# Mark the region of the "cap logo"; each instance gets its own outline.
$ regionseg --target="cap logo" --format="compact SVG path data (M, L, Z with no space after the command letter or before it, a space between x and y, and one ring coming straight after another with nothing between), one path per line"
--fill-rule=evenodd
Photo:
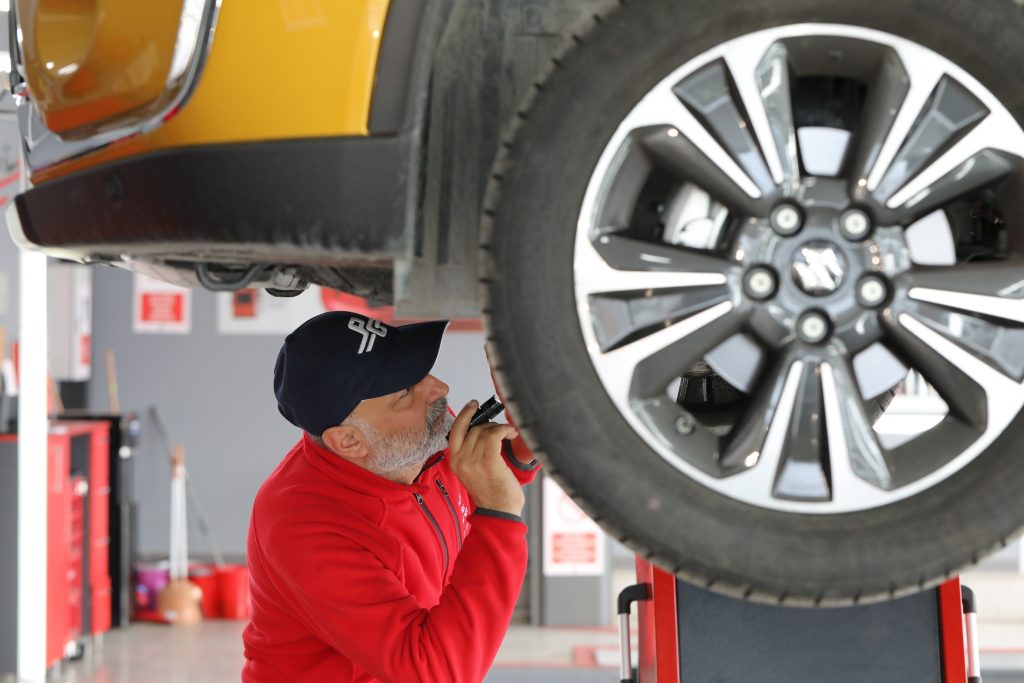
M353 317L349 320L348 327L362 336L358 354L368 353L373 350L374 343L377 338L386 336L387 330L382 322L372 319L365 320Z

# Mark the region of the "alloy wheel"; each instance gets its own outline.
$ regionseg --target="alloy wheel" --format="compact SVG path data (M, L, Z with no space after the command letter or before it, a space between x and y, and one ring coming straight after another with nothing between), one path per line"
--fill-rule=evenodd
M592 174L579 217L574 254L575 299L588 354L601 383L622 416L659 456L686 475L726 497L754 506L801 513L835 514L883 506L935 486L963 468L1000 435L1024 404L1024 263L1012 252L1022 216L1014 208L1023 186L1024 131L994 95L963 69L932 50L888 33L842 25L803 24L767 29L728 41L682 65L648 92L617 127ZM936 425L901 444L885 443L874 427L873 403L914 372L925 378L947 406ZM740 399L727 424L706 418L677 400L680 382L713 370Z

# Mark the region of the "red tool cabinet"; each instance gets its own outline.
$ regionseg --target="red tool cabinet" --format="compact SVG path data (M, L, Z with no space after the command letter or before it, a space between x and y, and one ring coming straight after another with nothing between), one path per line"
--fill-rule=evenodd
M85 512L83 528L83 546L81 576L82 613L81 630L82 635L97 635L109 631L111 624L111 612L109 566L109 492L108 430L104 424L88 421L56 421L51 423L50 437L51 451L57 448L66 452L68 460L64 469L85 480ZM70 541L63 546L62 555L66 559L71 547ZM48 564L52 567L58 564L57 557L52 557ZM65 560L62 565L69 566Z
M47 452L47 535L39 541L47 544L46 593L46 667L51 668L71 652L78 650L86 637L100 635L111 627L111 610L109 564L109 496L108 429L105 423L81 421L55 421L51 423ZM0 525L0 546L17 548L17 470L18 450L17 434L0 434L0 498L4 523ZM17 609L0 610L0 674L14 672L16 668ZM0 604L17 605L17 553L0 554Z

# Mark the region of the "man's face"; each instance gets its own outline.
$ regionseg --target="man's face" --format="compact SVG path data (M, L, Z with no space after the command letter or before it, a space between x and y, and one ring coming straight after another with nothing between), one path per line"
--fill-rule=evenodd
M417 384L389 395L362 401L347 421L362 430L370 454L368 463L373 471L388 473L422 463L433 454L447 447L447 436L454 420L447 408L448 386L431 374Z

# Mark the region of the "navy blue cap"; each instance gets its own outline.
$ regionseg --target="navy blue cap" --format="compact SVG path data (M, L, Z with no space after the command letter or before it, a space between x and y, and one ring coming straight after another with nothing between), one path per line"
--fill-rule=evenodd
M448 320L432 321L394 327L360 314L333 310L311 318L287 336L279 352L274 371L274 389L280 413L291 423L309 433L317 436L342 422L362 400L383 396L414 385L427 376L434 364Z

